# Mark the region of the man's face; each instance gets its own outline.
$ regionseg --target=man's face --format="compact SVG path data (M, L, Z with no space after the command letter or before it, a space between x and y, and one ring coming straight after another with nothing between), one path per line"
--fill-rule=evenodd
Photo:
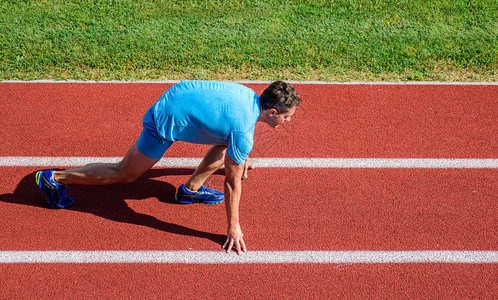
M290 121L292 116L295 112L296 111L296 107L295 106L291 108L286 112L279 114L278 114L276 110L272 109L270 111L268 122L269 125L275 128L282 124L286 121Z

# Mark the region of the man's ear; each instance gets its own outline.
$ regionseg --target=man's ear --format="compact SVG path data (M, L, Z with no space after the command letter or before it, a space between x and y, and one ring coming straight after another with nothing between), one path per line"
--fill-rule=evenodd
M277 110L272 108L272 109L269 110L269 114L267 114L271 117L272 117L278 114Z

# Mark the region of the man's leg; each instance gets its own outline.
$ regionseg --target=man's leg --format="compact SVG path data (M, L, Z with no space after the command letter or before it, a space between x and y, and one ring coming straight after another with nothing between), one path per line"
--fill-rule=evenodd
M141 153L138 149L135 142L130 148L124 158L119 163L94 163L86 165L80 168L54 172L54 180L59 183L64 184L102 185L117 183L124 183L133 181L154 166L159 160L151 158Z
M207 179L210 176L220 168L223 166L227 146L223 145L216 145L211 147L204 157L202 161L193 174L185 184L185 185L189 190L196 191L200 188Z

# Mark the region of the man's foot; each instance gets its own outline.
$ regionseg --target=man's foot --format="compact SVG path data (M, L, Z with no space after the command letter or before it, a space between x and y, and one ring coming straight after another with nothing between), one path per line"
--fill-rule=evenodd
M36 174L36 183L45 193L47 201L51 207L56 208L65 208L69 207L74 204L73 198L68 196L66 192L67 186L58 183L53 180L52 177L54 170L47 170L45 171L38 171Z
M177 193L175 194L175 198L177 202L184 204L198 203L211 204L215 204L220 203L224 201L224 195L222 192L208 188L203 186L196 192L189 192L183 183L178 189Z

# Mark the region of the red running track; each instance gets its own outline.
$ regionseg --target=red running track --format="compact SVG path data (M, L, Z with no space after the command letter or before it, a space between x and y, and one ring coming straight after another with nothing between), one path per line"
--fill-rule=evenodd
M251 250L496 250L498 245L496 189L498 185L497 172L488 170L362 169L261 169L254 170L243 184L243 199L241 217L247 241ZM178 205L173 202L176 187L187 180L193 170L153 169L135 183L102 187L74 186L77 203L71 210L53 211L40 201L43 196L34 184L34 168L0 168L2 182L2 213L10 217L0 219L0 227L7 229L0 239L3 250L218 250L224 238L226 221L223 205ZM213 186L222 187L223 175L216 175L210 181Z
M498 250L497 171L491 169L268 169L254 169L243 185L242 224L249 250ZM497 264L431 264L319 265L309 264L257 265L61 264L0 264L1 298L171 298L213 297L238 298L493 298L497 293ZM295 84L304 101L291 123L276 130L258 126L253 157L498 158L498 85L317 85ZM0 167L1 250L218 250L224 238L225 218L223 206L183 206L172 203L175 188L191 175L192 169L153 169L134 184L105 187L74 186L77 204L71 210L49 210L41 200L43 196L34 184L34 167ZM140 117L170 84L0 83L0 99L5 108L1 113L1 135L0 156L121 156L140 133ZM174 144L166 156L201 156L206 147ZM210 182L215 187L222 186L223 174L216 174ZM265 85L251 83L256 92L261 92Z
M498 85L320 85L296 84L296 88L304 100L291 123L287 124L276 131L264 125L258 127L252 155L260 157L338 157L481 158L494 158L498 156L498 124L497 120L498 102ZM0 156L122 156L141 132L141 119L146 110L172 84L73 83L1 83L0 88L3 109L1 113L3 142L0 148ZM174 145L167 155L185 157L202 155L205 148L197 146L189 147ZM266 86L261 84L248 85L259 93ZM268 141L274 142L268 150Z
M363 264L345 265L294 265L290 264L276 265L209 265L111 264L107 265L89 264L56 265L51 264L39 264L35 265L8 265L0 266L2 287L0 294L9 296L2 298L23 299L238 299L242 298L253 299L494 299L497 293L496 280L496 266L488 265L442 264L396 264L368 265Z

